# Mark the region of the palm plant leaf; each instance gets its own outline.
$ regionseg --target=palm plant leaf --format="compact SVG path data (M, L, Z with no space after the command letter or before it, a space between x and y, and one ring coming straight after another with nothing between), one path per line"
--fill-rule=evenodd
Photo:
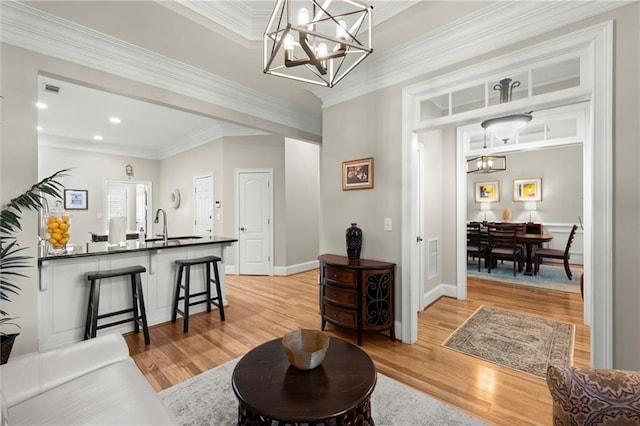
M10 200L6 207L4 207L0 213L0 233L7 236L9 238L13 238L10 234L22 229L20 221L23 210L37 210L43 207L44 195L48 195L56 199L61 199L64 186L57 179L67 176L70 169L63 169L46 178L35 184L28 190L22 194Z
M33 211L43 208L45 196L50 196L55 199L61 199L64 187L57 179L67 176L70 169L63 169L35 184L22 194L10 200L0 212L0 301L10 302L10 295L19 295L20 287L11 280L16 277L28 277L21 270L31 267L31 256L22 254L26 247L20 247L13 233L22 230L21 222L23 211ZM0 308L0 325L20 325L10 322L16 318L8 318L9 314ZM0 331L0 335L5 333Z

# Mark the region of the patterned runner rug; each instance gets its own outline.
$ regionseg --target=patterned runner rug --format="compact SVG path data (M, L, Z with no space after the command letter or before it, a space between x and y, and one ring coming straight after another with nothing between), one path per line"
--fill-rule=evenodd
M231 386L231 375L239 357L217 367L160 392L159 395L165 405L173 412L178 424L183 425L214 426L237 425L238 403ZM452 425L483 425L486 424L457 409L390 378L378 373L378 380L371 398L372 415L377 426L392 425L431 425L435 426Z
M493 307L481 306L441 345L468 355L539 377L544 379L548 364L561 365L571 365L572 361L575 329L574 325L544 318L532 316Z

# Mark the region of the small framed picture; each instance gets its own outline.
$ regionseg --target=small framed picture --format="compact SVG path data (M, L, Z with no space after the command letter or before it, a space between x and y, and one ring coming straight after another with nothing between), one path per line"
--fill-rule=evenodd
M366 189L373 188L374 184L374 161L372 156L367 158L342 162L342 186L343 190L360 189Z
M542 178L529 178L527 179L514 179L513 186L513 201L519 201L523 202L530 201L542 201Z
M489 181L485 182L475 182L475 203L499 202L500 200L499 181Z
M88 210L88 190L84 190L64 189L64 210Z

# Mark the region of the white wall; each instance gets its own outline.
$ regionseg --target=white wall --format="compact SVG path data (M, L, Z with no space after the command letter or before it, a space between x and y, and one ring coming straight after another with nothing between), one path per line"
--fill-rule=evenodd
M90 232L102 232L106 231L102 215L104 211L105 196L104 192L106 179L121 180L128 180L125 171L125 166L130 163L134 168L134 176L130 181L153 181L153 200L157 199L157 183L159 179L158 161L153 160L83 151L56 148L41 146L38 151L38 178L42 179L61 169L70 168L69 176L61 179L67 189L79 189L88 191L88 210L71 210L70 243L79 246L84 244L90 240ZM50 202L50 210L55 206Z

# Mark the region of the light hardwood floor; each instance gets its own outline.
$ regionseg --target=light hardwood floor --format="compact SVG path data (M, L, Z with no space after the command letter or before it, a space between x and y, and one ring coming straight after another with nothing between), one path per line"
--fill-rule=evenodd
M415 388L491 424L504 425L551 424L551 399L544 380L473 358L442 347L441 343L481 305L497 306L528 314L542 316L576 324L574 366L589 366L589 328L581 324L583 304L579 294L560 292L469 278L467 300L461 301L443 296L419 314L419 335L417 343L413 345L390 341L389 337L379 333L365 334L362 347L372 358L379 372ZM228 306L225 310L226 321L221 324L217 311L190 316L190 333L183 335L181 318L174 324L167 323L151 327L151 345L146 349L141 335L128 334L126 339L135 362L156 390L164 389L239 356L260 344L278 337L295 328L320 328L318 301L318 272L315 270L287 277L260 277L227 275L226 279ZM326 330L332 335L355 343L355 333L327 325Z

